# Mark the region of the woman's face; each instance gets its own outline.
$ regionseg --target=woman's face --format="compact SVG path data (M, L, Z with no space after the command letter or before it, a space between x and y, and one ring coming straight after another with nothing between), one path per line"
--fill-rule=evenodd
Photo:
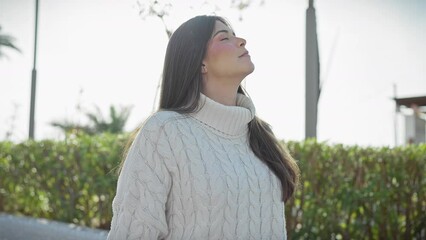
M213 31L212 37L209 41L205 58L204 57L203 63L206 67L201 70L208 78L225 79L236 78L241 80L254 71L254 64L253 64L246 48L245 49L246 40L242 38L236 37L234 32L226 25L220 21L216 21L215 27Z

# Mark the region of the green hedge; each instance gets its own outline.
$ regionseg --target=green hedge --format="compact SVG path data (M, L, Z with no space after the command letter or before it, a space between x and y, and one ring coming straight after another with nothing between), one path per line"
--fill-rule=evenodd
M286 217L289 239L424 239L426 235L426 181L424 177L426 170L426 145L416 145L394 148L363 148L355 146L329 145L311 140L300 142L288 142L287 147L298 162L301 169L301 185L294 199L286 204ZM17 144L9 142L0 142L0 211L71 222L82 225L107 229L111 219L111 204L115 191L117 177L114 171L120 160L127 135L104 135L69 137L64 141L29 141Z
M294 239L426 239L426 144L392 148L378 148L336 145L332 146L312 140L299 143L293 142L288 144L288 148L299 164L301 171L301 186L294 199L286 205L287 215L287 227L289 231L289 238Z
M114 171L121 157L121 153L126 141L123 135L118 136L109 134L103 134L94 137L86 135L77 137L71 136L64 141L29 141L18 144L7 142L0 142L0 211L58 220L92 227L109 228L110 220L112 216L111 204L115 191L117 177Z

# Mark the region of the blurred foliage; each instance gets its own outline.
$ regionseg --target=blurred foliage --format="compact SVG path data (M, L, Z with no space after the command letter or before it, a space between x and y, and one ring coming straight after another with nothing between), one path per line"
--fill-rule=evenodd
M308 140L300 142L288 142L287 147L299 164L301 171L301 185L294 198L286 204L286 220L289 239L424 239L426 232L426 180L423 176L426 172L426 145L412 145L393 148L384 147L380 148L334 145ZM115 192L117 177L114 170L118 165L129 135L104 133L100 135L91 136L83 134L75 135L68 135L64 141L28 141L17 144L10 142L0 142L0 211L58 220L93 227L108 229L112 215L111 205Z
M425 239L426 235L426 144L403 146L395 148L382 147L380 148L336 145L332 146L311 139L303 142L291 142L287 144L289 150L298 163L301 170L301 183L295 197L286 206L287 228L289 232L289 239Z
M2 29L0 25L0 59L4 57L6 57L6 55L3 50L5 48L7 48L12 49L16 51L21 52L19 48L14 44L15 38L9 35L2 33Z
M174 30L171 27L167 22L174 20L168 19L172 14L172 13L177 12L175 6L183 3L177 3L172 0L136 0L136 4L138 9L139 16L144 20L149 17L158 17L162 22L168 38L170 38ZM241 12L245 10L251 5L263 6L266 0L231 0L219 3L214 1L204 0L202 1L188 1L187 4L188 9L199 9L208 6L211 8L212 12L216 12L217 10L230 8L237 9L240 13L240 22L242 19Z
M123 133L125 125L130 115L131 111L131 107L122 107L118 109L111 105L109 109L109 117L108 119L103 116L102 112L97 105L94 112L87 111L84 113L90 122L86 125L67 120L61 121L52 121L51 126L59 128L66 134L76 134L83 133L91 135L107 132L112 133Z
M112 215L111 206L112 199L115 194L115 190L117 178L114 169L119 163L123 149L127 139L126 135L116 135L106 133L94 136L82 134L78 135L68 135L64 141L54 141L48 140L38 141L28 141L17 144L10 142L0 142L0 211L58 220L92 227L109 228Z

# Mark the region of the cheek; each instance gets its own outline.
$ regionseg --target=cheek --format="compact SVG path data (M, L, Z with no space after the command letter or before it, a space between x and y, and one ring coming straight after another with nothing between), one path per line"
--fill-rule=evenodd
M226 60L223 58L232 55L233 51L233 47L227 44L223 44L221 45L212 46L210 50L210 56L214 61L221 60L221 61Z

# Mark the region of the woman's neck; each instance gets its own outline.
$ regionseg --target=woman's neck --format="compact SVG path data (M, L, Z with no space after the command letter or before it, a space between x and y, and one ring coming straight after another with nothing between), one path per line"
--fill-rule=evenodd
M236 88L222 87L218 87L211 86L207 87L203 87L202 93L211 99L217 102L227 106L235 106L236 104L238 87Z
M234 106L236 105L238 89L243 78L239 78L217 79L212 79L211 75L209 77L205 76L203 79L202 89L202 93L206 96L215 101L221 104L228 106Z

